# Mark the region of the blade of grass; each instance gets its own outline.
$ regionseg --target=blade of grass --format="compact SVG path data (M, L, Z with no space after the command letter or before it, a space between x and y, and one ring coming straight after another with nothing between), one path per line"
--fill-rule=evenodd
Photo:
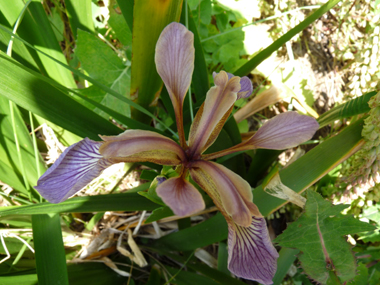
M65 4L69 20L70 26L75 38L77 38L77 30L79 29L94 33L94 26L92 18L92 2L87 0L83 1L71 0L65 0Z
M143 191L149 188L150 183L145 183L125 193L93 196L79 197L72 198L58 204L53 204L46 202L24 206L2 207L0 209L0 216L16 214L30 215L69 212L78 212L82 213L91 212L116 211L130 211L153 210L161 206L154 203L133 191Z
M36 48L21 38L7 30L7 29L0 24L0 29L11 35L13 35L15 39L19 40L27 46L40 53L44 55L75 74L76 75L88 81L94 85L102 89L111 95L126 103L131 106L160 123L169 131L175 136L177 137L176 133L168 127L160 120L150 112L143 107L139 105L103 84L102 84L90 77L85 75L73 68L59 61L42 51Z
M303 21L299 24L286 33L266 48L260 52L244 65L234 72L235 75L240 76L245 76L253 70L262 62L267 58L275 51L277 50L284 44L297 34L306 28L312 23L319 18L342 0L330 0L309 16Z
M277 270L275 275L272 280L273 281L273 285L280 285L290 268L293 263L296 259L296 255L300 252L296 249L285 248L281 248L279 252L279 257L277 261Z
M334 122L334 121L368 112L370 111L370 107L369 107L368 103L371 98L377 94L375 90L374 92L370 92L362 96L358 97L338 106L337 106L321 115L317 120L321 128L329 124Z
M38 284L44 285L61 284L69 284L68 279L65 253L62 236L59 214L47 215L32 215L33 240L34 239L36 263L38 279Z
M58 64L55 62L65 63L66 63L66 59L57 40L46 13L40 1L38 0L32 0L28 7L23 20L18 30L18 35L30 43L33 48L37 47L56 60L52 63L50 60L34 51L29 49L36 62L39 66L42 73L50 77L60 83L71 88L77 87L71 73ZM0 1L0 9L4 17L8 22L11 25L18 17L25 5L22 0L14 0L11 5L6 1Z
M0 53L0 64L2 67L0 70L0 94L20 106L80 136L94 139L98 139L98 133L111 135L120 133L122 130L80 104L73 99L65 95L54 87L47 83L46 79L34 72L27 69L10 58Z

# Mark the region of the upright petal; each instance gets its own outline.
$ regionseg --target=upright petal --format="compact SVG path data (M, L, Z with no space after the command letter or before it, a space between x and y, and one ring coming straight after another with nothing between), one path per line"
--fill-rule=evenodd
M189 155L194 159L206 150L215 140L233 108L232 107L237 98L237 93L240 89L240 77L233 77L229 80L227 73L222 71L214 77L215 86L208 91L205 102L197 113L190 130L189 141Z
M319 125L315 119L309 116L301 115L296 112L285 112L287 113L282 113L264 123L262 127L250 138L239 144L230 148L214 153L202 156L203 159L209 160L217 158L231 153L253 149L261 148L270 149L276 149L280 150L294 147L310 139L318 129Z
M241 87L237 95L237 99L245 98L249 97L252 93L253 92L253 88L251 80L246 76L242 77L241 76L240 83ZM232 73L227 73L228 75L228 79L230 79L236 75L230 74ZM219 73L213 72L213 73L213 78L215 78L215 76Z
M205 208L205 204L201 194L199 192L193 185L182 177L175 177L167 180L163 182L157 187L156 191L158 195L173 211L176 215L181 216L185 216L193 214L202 210Z
M186 144L183 129L182 122L183 116L182 112L183 102L191 82L192 75L194 68L194 62L195 50L193 45L194 35L181 24L174 22L165 27L158 40L156 47L155 61L158 73L161 77L169 93L175 111L177 126L181 143L181 145Z
M275 273L276 273L278 253L272 244L268 232L265 220L264 218L252 217L252 224L248 227L243 227L230 222L228 222L229 229L228 240L228 251L229 255L228 262L228 269L234 274L239 277L256 281L262 284L273 284L272 279Z
M102 143L85 138L85 139L71 146L64 151L59 158L39 179L36 186L34 188L47 200L52 203L58 203L65 200L80 190L94 179L100 175L103 170L112 164L111 162L103 158L99 152L99 148Z
M100 147L99 151L103 157L113 162L142 162L146 161L164 165L177 165L186 160L185 154L182 148L174 141L166 137L151 131L135 130L128 130L117 136L100 136L104 141L103 145Z
M243 179L232 171L221 165L213 162L201 161L195 161L197 162L191 163L190 172L193 179L195 181L207 192L224 215L231 217L234 222L242 226L247 226L251 225L252 215L262 217L256 205L252 201L253 196L250 185Z

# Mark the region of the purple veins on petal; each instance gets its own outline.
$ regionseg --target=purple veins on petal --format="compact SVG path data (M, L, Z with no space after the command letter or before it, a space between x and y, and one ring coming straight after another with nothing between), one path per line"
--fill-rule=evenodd
M98 150L102 143L85 138L85 139L71 146L64 151L59 158L39 179L36 186L34 188L47 200L52 203L58 203L63 201L73 195L84 187L94 179L100 175L103 170L112 164L101 156Z
M264 123L262 126L249 141L255 148L278 149L285 149L294 147L310 139L318 129L319 125L315 119L309 116L301 115L296 112L285 112L287 113L282 113Z
M237 276L246 279L254 280L263 284L273 284L272 279L277 269L277 263L278 253L274 247L270 239L266 224L265 219L252 216L252 224L248 227L244 227L229 223L228 246L228 252L229 256L228 263L228 267L231 272Z

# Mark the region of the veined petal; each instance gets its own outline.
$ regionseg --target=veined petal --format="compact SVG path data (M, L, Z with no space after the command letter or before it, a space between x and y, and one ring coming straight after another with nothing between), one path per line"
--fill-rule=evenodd
M250 185L238 175L221 165L213 162L203 161L197 161L191 164L190 171L192 177L209 195L224 215L229 215L236 224L244 226L250 226L252 219L252 215L262 217L256 205L252 201L253 196Z
M287 113L282 113L264 123L262 127L257 131L249 141L249 143L256 148L277 149L285 149L294 147L310 139L318 129L319 125L315 119L309 116L301 115L296 112L285 112Z
M195 50L193 45L194 39L193 33L190 32L186 27L179 23L173 22L166 27L161 34L157 42L156 48L155 59L157 70L167 89L175 110L177 127L178 129L180 140L182 146L186 145L182 124L183 116L182 112L183 102L191 82L194 65Z
M201 194L199 192L190 182L181 177L175 177L167 180L163 182L157 187L156 191L158 195L172 210L176 215L181 216L185 216L193 214L202 210L205 208L205 204Z
M249 97L252 93L253 92L253 88L251 80L246 76L242 77L241 76L240 83L241 87L237 95L237 99L245 98ZM230 79L236 75L230 74L232 73L227 73L228 75L228 79ZM213 73L213 78L215 78L215 76L219 73L213 72Z
M265 220L264 218L252 217L252 224L248 227L243 227L230 222L228 224L229 228L228 241L228 252L229 256L228 261L228 269L234 274L239 277L256 281L262 284L273 284L272 279L275 273L276 273L278 253L272 244L268 232Z
M232 107L237 98L237 93L240 89L240 77L233 77L229 80L227 73L222 71L214 77L215 86L208 91L205 102L197 113L190 130L189 141L189 156L195 159L208 148L215 140L233 108Z
M65 200L80 190L94 179L100 175L103 170L112 164L111 162L103 158L99 152L99 148L102 143L85 138L85 139L71 146L64 151L59 158L39 179L36 186L34 188L47 200L52 203L58 203Z
M159 164L168 165L177 165L186 160L185 154L182 148L177 143L170 139L154 132L139 130L128 130L117 136L100 136L104 141L103 145L100 147L99 151L103 157L113 162L142 162L147 161Z
M209 160L230 154L235 152L261 148L282 150L294 147L310 139L318 129L319 125L315 119L309 116L301 115L296 112L285 112L287 113L282 113L264 123L263 125L252 137L245 140L241 143L230 148L214 153L203 155L201 159Z

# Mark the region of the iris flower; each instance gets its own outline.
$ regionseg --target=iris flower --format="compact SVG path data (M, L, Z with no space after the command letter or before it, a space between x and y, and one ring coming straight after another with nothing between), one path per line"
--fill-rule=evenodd
M254 203L250 185L238 175L222 165L210 160L235 152L261 148L274 149L284 149L293 147L311 138L319 125L313 118L293 112L283 113L266 122L254 135L235 146L215 153L203 154L217 138L224 124L231 114L235 101L240 98L247 97L252 93L252 84L247 77L237 77L222 71L214 76L214 86L208 91L205 101L196 114L186 141L183 125L183 102L190 84L194 67L194 57L193 34L179 23L171 23L162 32L157 42L155 58L157 70L167 89L174 107L179 139L179 143L169 138L154 132L142 130L128 130L118 136L100 136L102 142L94 141L87 138L69 147L38 181L36 188L44 198L53 203L59 203L73 195L101 174L103 170L114 163L125 162L148 162L175 167L178 176L170 178L159 184L156 190L159 197L179 216L188 216L203 210L205 205L201 194L189 180L189 176L207 193L224 216L228 224L228 268L236 276L257 281L264 284L270 284L276 271L278 254L270 240L265 220Z

